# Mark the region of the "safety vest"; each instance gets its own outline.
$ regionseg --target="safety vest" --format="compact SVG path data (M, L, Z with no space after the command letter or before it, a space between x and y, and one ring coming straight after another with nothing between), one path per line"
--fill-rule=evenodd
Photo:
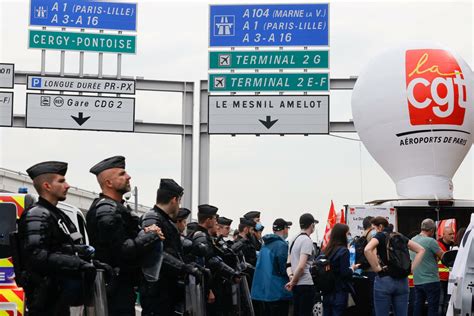
M439 260L438 263L438 269L440 281L446 281L446 283L449 279L449 268L443 264L441 260ZM446 252L447 251L450 249L446 249L445 244L440 241L438 241L438 243L441 249Z

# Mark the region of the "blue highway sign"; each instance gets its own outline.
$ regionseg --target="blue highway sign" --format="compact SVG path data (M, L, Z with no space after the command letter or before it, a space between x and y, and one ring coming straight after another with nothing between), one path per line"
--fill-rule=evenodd
M283 4L267 5L263 4L255 5L210 5L209 43L210 47L268 46L329 46L329 3L321 4Z
M105 2L81 0L30 0L30 26L65 27L103 29L132 31L136 31L137 17L137 3L123 3Z

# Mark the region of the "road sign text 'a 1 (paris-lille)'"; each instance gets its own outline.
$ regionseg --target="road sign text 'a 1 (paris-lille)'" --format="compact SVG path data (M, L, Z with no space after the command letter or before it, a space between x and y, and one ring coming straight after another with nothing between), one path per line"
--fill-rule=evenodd
M243 5L210 5L209 47L271 46L329 46L329 4L323 3L321 4L273 4Z
M64 0L30 0L30 26L61 27L71 27L85 29L91 28L96 29L113 30L136 31L137 19L137 3L129 3L102 1Z

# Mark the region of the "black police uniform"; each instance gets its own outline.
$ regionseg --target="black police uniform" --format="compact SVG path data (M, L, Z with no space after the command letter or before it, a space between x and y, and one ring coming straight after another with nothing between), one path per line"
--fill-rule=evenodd
M255 234L251 234L250 236L249 234L249 239L253 245L256 251L260 251L262 244L260 240L258 240ZM244 219L245 218L248 220L254 221L255 218L260 218L260 214L262 214L258 211L249 211L244 215Z
M239 235L238 235L232 247L233 250L240 255L241 259L244 259L248 263L254 267L256 266L257 258L257 251L255 246L249 238L246 239ZM243 224L249 227L255 227L255 221L244 218L240 218L240 224ZM252 236L251 233L248 237Z
M168 315L174 315L176 307L180 305L184 300L184 287L178 284L178 280L183 280L186 273L193 273L198 274L197 269L184 263L183 258L183 251L180 233L176 227L173 219L163 210L155 205L151 210L144 214L141 220L141 226L146 227L154 224L160 227L162 232L165 237L163 241L163 261L158 282L149 282L143 279L140 286L140 296L143 316ZM164 190L172 192L178 196L183 193L183 188L171 179L161 179L159 190Z
M69 306L84 304L84 285L91 286L95 277L95 267L90 263L80 258L76 253L80 247L81 237L72 221L58 208L40 196L38 201L22 213L18 223L18 232L16 236L18 257L15 253L14 258L21 258L21 262L14 262L16 266L16 271L21 270L20 274L16 276L17 283L24 288L26 296L26 304L29 316L44 315L69 315ZM36 165L26 170L32 179L42 174L50 173L64 175L67 170L67 164L60 162L44 162Z
M208 230L199 224L193 234L190 237L193 243L193 253L196 257L198 264L202 265L211 270L213 276L213 280L207 280L205 286L207 294L211 289L216 297L216 304L208 304L208 314L215 315L219 312L217 310L221 303L218 301L222 298L217 291L219 287L217 284L221 282L223 278L228 282L232 282L234 278L239 277L239 273L234 269L226 264L219 255L216 247L215 242L208 232ZM216 215L218 208L206 204L198 206L199 212L201 214L212 216Z
M234 283L229 280L224 278L220 278L215 281L215 294L216 298L215 307L216 314L220 316L235 315L237 308L234 304L232 287ZM213 239L216 241L214 243L216 247L217 253L227 265L237 271L238 271L238 259L236 254L231 249L231 242L225 240L223 236L219 236ZM221 216L218 219L218 224L231 226L232 220Z
M86 216L88 226L87 228L91 245L95 247L97 259L110 265L116 273L107 287L107 299L109 315L135 315L135 304L136 298L135 287L139 282L141 272L140 265L144 255L148 252L153 250L159 238L155 232L140 234L139 218L132 214L132 210L121 202L116 201L102 193L98 198L94 200ZM112 168L125 168L125 158L118 156L106 159L90 169L96 175L103 171Z
M191 211L189 209L185 208L179 208L178 214L177 215L176 220L182 220L187 218L191 213Z

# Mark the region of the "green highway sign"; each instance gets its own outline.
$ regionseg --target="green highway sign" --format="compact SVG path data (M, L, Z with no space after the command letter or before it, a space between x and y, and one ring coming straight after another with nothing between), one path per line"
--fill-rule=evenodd
M301 68L299 69L312 68L325 69L329 68L329 52L325 50L323 51L211 51L209 54L209 69L290 69Z
M91 33L67 32L61 32L38 30L29 30L29 48L38 49L64 50L87 51L113 53L136 54L136 37L128 35L116 35Z
M228 74L209 74L209 92L228 92L251 91L257 92L262 91L329 91L329 73L315 73L289 74L277 73L279 74L261 73L243 74L232 73Z

